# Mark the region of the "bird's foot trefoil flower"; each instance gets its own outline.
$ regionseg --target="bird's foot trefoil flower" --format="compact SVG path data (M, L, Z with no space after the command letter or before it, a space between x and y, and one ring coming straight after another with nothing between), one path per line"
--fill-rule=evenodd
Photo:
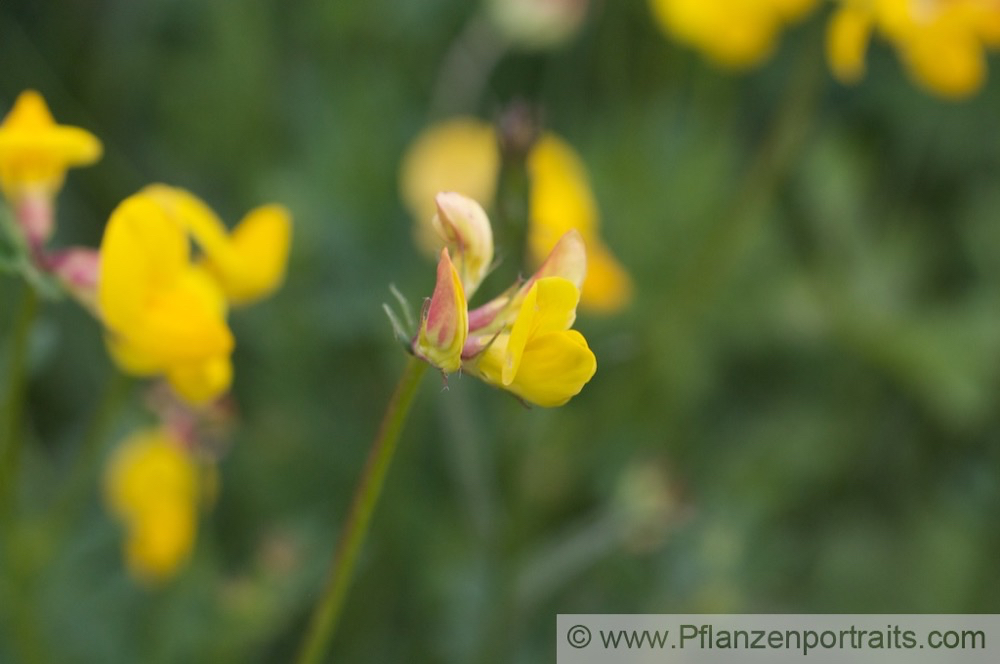
M283 278L289 248L291 225L289 214L278 206L265 206L250 213L231 235L206 204L187 192L162 185L153 185L123 201L111 215L101 244L97 302L98 313L108 332L107 341L112 357L123 371L139 376L162 375L180 396L193 404L209 403L227 390L232 380L231 353L235 343L225 318L231 303L246 304L274 290ZM201 258L192 255L191 238L199 245Z
M580 332L570 329L574 321L586 272L586 255L583 240L579 232L571 229L562 237L534 275L522 283L516 283L504 293L470 312L467 299L475 290L465 291L459 271L452 262L448 248L442 249L434 292L424 308L419 330L412 342L412 352L445 373L463 369L492 385L505 389L524 401L547 407L562 405L579 392L596 372L596 359ZM467 218L476 219L474 235L482 245L492 247L492 238L487 218L477 203L457 194L447 194L452 208L468 213ZM447 242L455 243L454 229L468 224L457 224L443 229ZM490 234L488 242L482 234Z

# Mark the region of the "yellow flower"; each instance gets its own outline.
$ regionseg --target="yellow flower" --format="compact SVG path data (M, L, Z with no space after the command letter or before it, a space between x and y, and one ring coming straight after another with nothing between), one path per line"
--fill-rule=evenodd
M245 305L272 292L283 280L290 246L291 220L287 210L274 204L252 210L231 234L207 205L185 190L154 184L126 200L113 212L102 241L97 300L99 313L108 331L108 345L113 358L123 371L137 375L163 375L183 399L196 404L214 400L229 388L233 375L230 357L234 341L225 320L229 304ZM189 235L196 240L203 256L195 262L192 257Z
M828 30L828 58L835 75L841 82L852 83L861 77L869 32L876 30L893 44L908 73L919 85L940 96L957 99L968 97L982 87L986 77L986 49L1000 45L1000 3L989 0L842 0L842 6L835 12Z
M228 301L234 305L245 305L256 301L272 293L283 281L289 253L291 237L291 217L286 209L278 205L267 205L251 210L230 234L221 220L203 201L183 189L161 185L151 185L144 190L180 220L191 234L204 254L203 264L219 284Z
M560 237L535 274L526 281L516 283L505 292L469 313L462 276L451 260L448 247L441 250L434 293L424 306L419 330L411 344L411 352L447 374L464 368L488 383L506 389L525 401L548 407L562 405L579 392L596 370L596 360L582 335L571 328L580 298L579 284L584 283L587 266L586 251L581 233L574 228ZM464 237L474 244L492 236L488 218L474 202L457 194L438 196L442 217L462 216L467 218L459 222L437 221L452 230L445 233L450 243L461 249Z
M413 343L413 352L446 374L460 369L462 352L468 335L468 316L467 303L460 276L450 259L448 249L442 249L437 271L437 279L435 289L422 314L419 332Z
M226 304L222 291L207 270L192 263L188 237L181 220L156 198L146 193L139 193L123 201L112 213L101 243L97 302L101 319L108 331L107 342L113 358L123 371L138 375L164 374L181 396L197 402L212 399L226 390L229 384L228 358L235 342L225 320Z
M598 313L612 313L623 308L631 298L632 285L629 275L603 241L599 232L599 214L584 163L570 145L553 133L545 133L528 156L527 165L531 182L530 216L528 234L529 259L537 266L569 229L578 229L586 245L589 267L587 280L582 287L581 308ZM437 252L443 243L431 222L434 213L431 203L438 191L456 191L489 208L495 196L500 160L495 132L489 124L462 116L433 126L419 136L405 155L401 172L401 194L416 223L416 235L421 246Z
M171 577L189 557L194 546L199 498L199 469L181 441L164 429L152 429L137 432L128 437L116 450L109 461L104 478L104 494L107 507L122 523L126 530L125 555L129 571L138 579L145 582L159 582Z
M759 64L771 55L781 32L787 24L801 18L815 7L817 0L650 0L654 15L664 31L680 41L698 49L718 64L733 68L748 68Z
M508 333L499 334L477 357L466 363L470 371L489 383L509 391L525 401L545 407L561 406L577 394L596 372L596 359L582 334L571 328L580 294L574 283L560 277L543 277L533 284L522 301L517 317Z
M50 196L54 195L62 185L67 168L91 164L100 158L102 151L101 143L95 136L80 128L56 124L42 96L37 91L27 90L19 95L13 107L0 125L0 187L7 198L13 201L30 192L39 190Z

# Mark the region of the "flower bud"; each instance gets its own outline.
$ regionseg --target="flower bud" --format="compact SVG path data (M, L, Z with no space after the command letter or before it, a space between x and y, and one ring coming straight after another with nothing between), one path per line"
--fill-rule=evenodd
M437 270L437 282L432 296L425 306L422 314L420 329L412 347L414 353L445 373L457 371L461 367L462 353L468 334L468 316L467 303L459 274L452 262L447 248L442 250Z
M97 288L100 269L100 255L98 251L88 248L75 247L54 252L45 258L47 267L65 286L72 296L88 310L97 314Z
M471 297L491 268L494 252L493 237L489 219L480 204L470 198L456 192L441 192L435 198L437 213L431 221L435 229L455 256L455 261L464 290Z
M489 16L499 32L517 46L528 49L544 49L556 47L566 42L579 31L586 17L588 6L588 0L489 0Z

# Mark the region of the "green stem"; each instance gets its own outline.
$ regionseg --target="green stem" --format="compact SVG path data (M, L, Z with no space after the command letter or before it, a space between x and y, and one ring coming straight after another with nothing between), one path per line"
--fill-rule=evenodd
M368 530L372 514L380 496L385 476L392 459L408 413L414 399L420 381L428 364L411 355L388 406L379 429L372 444L366 464L352 500L348 516L332 559L330 571L324 590L315 608L297 659L298 664L315 664L320 661L335 630L353 574L358 555Z
M84 434L77 456L64 487L53 509L53 525L58 532L72 522L74 514L84 505L87 491L92 485L92 479L96 474L101 451L109 430L122 403L132 383L128 377L120 372L112 370L100 399Z
M15 492L16 477L23 440L22 424L26 387L28 347L31 329L38 310L38 297L34 289L28 286L25 291L11 341L11 353L8 374L8 387L3 410L3 417L0 421L0 480L0 516L5 512Z
M713 295L723 286L743 251L767 218L766 207L789 174L811 128L824 74L821 52L804 56L788 85L785 96L768 133L759 147L733 199L718 211L718 221L700 248L681 272L674 285L675 293L666 299L677 312L674 317L680 318L680 312L687 314L687 318L696 318L713 299Z

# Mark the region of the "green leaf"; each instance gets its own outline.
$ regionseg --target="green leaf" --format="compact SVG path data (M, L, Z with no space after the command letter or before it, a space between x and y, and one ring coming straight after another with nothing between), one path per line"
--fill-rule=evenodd
M2 208L0 212L0 271L7 272L14 272L19 271L19 266L23 259L24 252L23 245L18 236L6 208Z

